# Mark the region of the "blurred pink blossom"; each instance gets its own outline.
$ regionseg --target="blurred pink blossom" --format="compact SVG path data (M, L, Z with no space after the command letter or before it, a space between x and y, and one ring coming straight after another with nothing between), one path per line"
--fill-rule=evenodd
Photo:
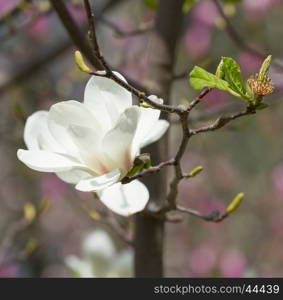
M280 3L280 0L244 0L242 5L245 11L249 16L250 18L255 19L262 17L271 9L276 5Z
M262 59L261 59L257 56L247 52L242 52L239 57L239 63L241 67L241 68L245 73L249 74L258 72L262 62Z
M194 275L209 276L215 266L217 254L216 256L216 250L212 245L204 244L194 249L193 250L189 256L189 264L190 270L193 274Z
M187 49L190 56L197 57L201 57L205 55L206 55L209 50L211 41L211 35L210 31L211 31L209 27L199 24L193 24L187 31L185 35L185 43L186 49Z
M18 277L19 270L19 266L15 264L8 264L0 266L0 278L14 278Z
M114 30L110 28L108 28L108 33L107 34L110 39L110 42L114 44L113 45L118 47L121 48L127 48L127 49L131 48L131 52L135 52L135 50L140 48L141 44L140 40L143 41L138 35L120 37L116 34ZM129 19L123 19L122 23L121 21L117 22L116 18L111 22L114 24L123 32L130 32L138 27L138 24Z
M134 80L140 81L141 82L145 79L146 73L147 68L146 70L147 65L145 61L145 59L142 59L138 62L136 62L129 64L126 65L121 68L122 73L128 78Z
M219 16L219 14L215 6L211 0L201 0L198 5L195 6L192 12L192 20L197 23L200 23L209 27L213 27L215 25L216 21Z
M22 1L20 0L8 0L10 1L4 0L0 0L0 17L1 17L7 14L8 13L14 8Z
M34 38L45 38L48 33L49 33L51 25L52 25L51 22L50 18L46 16L43 16L39 18L28 27L27 31L30 36Z
M213 89L203 100L203 102L205 105L207 109L216 108L221 108L226 102L226 93L223 91L215 89Z
M52 174L44 174L42 178L41 185L41 189L42 197L54 201L59 201L63 199L66 195L68 191L68 186L56 176Z
M220 267L221 275L224 277L242 277L245 275L246 269L246 260L244 256L239 252L236 250L232 250L230 251L225 253L222 258L220 262Z

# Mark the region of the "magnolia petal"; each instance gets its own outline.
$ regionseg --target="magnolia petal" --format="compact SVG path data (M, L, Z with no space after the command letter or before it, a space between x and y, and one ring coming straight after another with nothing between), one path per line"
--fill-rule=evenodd
M139 107L138 108L140 112L140 116L138 122L137 127L131 148L131 155L133 156L137 155L137 154L142 146L143 143L147 136L151 134L151 133L154 129L158 121L160 115L160 111L155 109Z
M88 82L85 89L84 98L84 103L91 106L95 109L96 106L101 107L102 102L106 113L110 118L112 120L112 124L115 124L120 115L124 110L132 105L132 98L131 93L124 88L119 85L114 81L108 78L96 76L92 76ZM126 82L126 79L122 75L117 72L114 72L120 79Z
M91 260L95 260L95 258L100 258L108 262L109 265L111 265L111 261L115 257L116 253L116 248L109 234L104 230L100 229L96 229L87 235L83 242L82 248L83 252L83 255L87 258Z
M76 168L82 169L91 172L88 168L73 159L72 158L62 154L59 154L46 151L34 150L27 150L19 149L17 152L18 159L28 166L28 167L37 171L46 172L58 172L67 171Z
M78 148L69 134L68 130L71 125L77 125L92 128L98 133L100 130L99 123L95 119L91 111L84 105L76 101L70 100L72 101L64 101L53 105L50 110L48 116L48 126L51 133L54 137L64 148L68 154L76 157L80 157Z
M104 157L103 153L101 150L101 136L95 131L91 128L75 125L71 125L68 129L68 133L77 147L82 161L96 173L99 175L104 174L110 172L104 164L103 165Z
M60 152L64 152L64 150L57 142L51 134L48 128L47 124L48 112L46 111L38 111L34 113L27 119L24 130L24 140L26 145L28 149L33 150L46 150Z
M89 173L79 169L73 169L69 171L59 172L57 172L56 175L62 180L67 183L73 184L77 184L79 181L87 179L93 176L89 174Z
M63 101L55 104L51 106L49 113L49 119L51 119L64 127L68 127L70 125L78 125L92 128L100 130L100 125L95 118L91 110L89 110L87 106L77 101L73 100Z
M101 201L110 209L116 213L123 216L128 216L143 210L145 207L149 199L149 193L145 185L137 180L135 180L127 184L117 183L103 190L98 192Z
M84 278L91 278L95 277L95 274L94 274L91 262L86 260L81 259L76 256L72 255L65 257L65 262L67 266L74 275L75 277Z
M119 169L117 169L109 173L105 174L101 176L95 177L89 178L91 179L82 180L76 185L76 189L80 191L87 192L97 191L106 188L111 185L115 183L119 180L121 173Z
M163 99L158 97L155 95L151 95L147 97L152 101L153 101L158 104L163 104Z
M102 148L105 152L116 164L112 166L107 166L110 168L121 168L123 176L131 168L134 157L131 153L131 146L134 138L136 134L137 127L141 113L140 108L136 106L133 106L125 110L125 111L121 116L115 127L104 136L102 143Z
M141 148L153 143L160 139L164 134L167 130L169 126L169 122L165 120L158 120L154 127L153 127L151 132L149 132L147 136L145 138L142 144L141 143Z
M106 277L113 278L129 278L134 276L133 272L134 258L134 254L132 250L133 249L126 249L115 256L111 265L111 267L108 272Z

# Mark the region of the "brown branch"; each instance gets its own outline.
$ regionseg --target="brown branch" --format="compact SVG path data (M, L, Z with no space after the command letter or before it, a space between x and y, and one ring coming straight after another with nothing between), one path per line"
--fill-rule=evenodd
M126 31L122 30L118 25L104 18L102 19L102 23L103 23L111 29L112 29L117 38L123 38L135 36L143 34L148 32L152 30L153 29L152 22L143 23L136 28L132 30Z
M51 3L54 9L57 13L62 23L76 46L84 55L91 63L95 68L99 69L103 68L100 62L93 54L91 48L83 37L75 21L68 10L63 0L50 0Z
M31 4L32 0L24 0L22 1L10 11L0 19L0 26L4 25L7 22L11 20L19 15Z
M212 131L214 131L223 127L230 122L241 117L253 114L257 113L256 112L256 107L251 105L249 105L245 110L231 115L219 117L213 124L203 127L196 129L191 129L190 131L191 135L195 135L201 133Z
M230 112L234 110L240 109L241 107L242 106L237 103L232 103L219 107L212 108L205 112L201 112L198 114L194 116L190 116L190 121L194 121L199 122L208 120L217 115Z
M226 218L228 217L228 214L226 212L222 214L218 211L213 211L209 214L202 214L198 211L189 208L185 208L183 207L178 205L176 208L177 211L184 213L200 218L205 221L218 223L222 221Z
M0 87L0 94L7 92L11 88L27 80L34 75L37 71L41 69L47 64L51 62L56 59L62 55L73 45L72 41L68 40L62 42L56 47L51 49L50 53L45 54L41 57L33 59L32 63L25 67L22 67L20 71L13 76L2 83ZM112 0L107 2L104 6L98 13L96 19L100 21L102 14L107 10L111 8L115 4L119 3L122 0ZM129 82L134 86L138 88L146 91L146 89L138 83L130 79L129 78ZM84 30L84 25L83 28Z
M220 15L225 21L226 25L225 29L229 37L235 44L237 46L241 49L250 53L262 59L265 59L268 55L268 54L261 52L254 48L249 45L240 35L236 30L231 22L229 18L225 13L222 7L222 6L218 0L213 0L214 3ZM279 63L275 61L272 62L273 66L281 70L282 71L283 70L283 66Z
M213 89L211 88L205 87L207 88L204 88L198 96L192 101L187 109L188 113L189 112L194 109L197 104Z
M182 124L183 135L181 143L174 159L174 162L175 176L172 180L170 184L170 189L167 198L167 205L165 206L163 211L165 212L176 209L176 201L178 193L178 186L181 180L184 178L181 166L181 160L185 152L188 143L191 136L190 130L188 126L188 118L189 112L187 111L180 116L181 126Z
M142 178L142 177L156 173L160 171L161 171L161 169L167 166L171 166L174 165L175 161L176 160L173 159L166 161L159 164L155 166L149 167L151 168L146 169L139 173L133 176L129 177L124 177L121 182L124 184L126 184L136 179Z
M84 0L85 7L87 14L89 25L89 35L91 39L93 46L95 56L98 61L105 71L105 74L98 74L101 76L111 79L126 89L134 95L141 101L142 100L154 108L169 113L173 113L182 114L184 110L182 107L170 105L162 104L156 102L151 100L146 94L146 93L139 90L130 84L124 81L117 76L111 69L109 65L101 53L99 45L97 41L96 34L96 30L94 20L93 18L94 14L92 10L91 6L88 0ZM89 73L93 75L99 75L95 72ZM50 1L56 1L52 0Z

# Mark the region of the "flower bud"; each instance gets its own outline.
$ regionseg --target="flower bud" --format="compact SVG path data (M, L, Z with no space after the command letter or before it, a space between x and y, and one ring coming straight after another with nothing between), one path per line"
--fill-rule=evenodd
M273 93L274 89L274 85L271 79L268 75L265 75L261 80L261 78L258 73L256 75L250 78L247 82L250 89L253 94L257 96L266 96Z
M274 92L274 85L271 79L268 74L271 62L272 57L270 54L264 61L260 69L259 73L249 79L248 79L247 83L252 93L256 96L261 97L266 96Z
M91 72L90 68L88 67L84 61L83 57L80 51L75 51L75 59L76 63L80 70L84 72L89 73Z
M238 208L242 201L244 197L244 194L243 193L239 193L232 201L229 205L226 210L226 214L229 215L232 213Z

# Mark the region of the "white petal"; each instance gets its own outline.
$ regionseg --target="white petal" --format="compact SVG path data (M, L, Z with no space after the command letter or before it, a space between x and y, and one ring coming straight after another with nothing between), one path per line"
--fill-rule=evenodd
M97 191L106 188L111 185L115 183L119 180L121 173L119 169L117 169L112 172L105 174L104 175L90 178L91 179L82 180L76 185L76 189L80 191L86 192Z
M81 278L91 278L95 277L93 272L91 262L81 259L76 256L72 255L65 257L65 262L66 264L70 269L73 274L74 272L74 276Z
M163 102L164 102L162 98L160 98L155 95L152 95L148 96L149 99L159 104L163 104Z
M116 256L107 274L107 277L114 278L116 277L121 278L126 278L133 277L134 258L134 254L132 250L128 249L123 251L117 255Z
M86 86L84 97L84 103L91 106L95 109L95 107L101 107L102 102L105 109L106 115L108 115L114 124L117 120L119 116L124 110L132 105L132 98L131 93L124 88L119 85L114 81L110 79L102 77L96 76L92 76L88 82ZM125 78L120 74L118 72L114 72L119 78L126 82Z
M71 125L76 125L88 127L94 130L99 133L100 131L99 123L97 122L92 113L85 105L76 101L63 101L65 102L60 102L52 106L49 112L48 117L48 125L51 133L58 142L66 149L67 153L75 157L79 157L79 152L77 146L72 139L69 134L68 129Z
M19 149L17 152L18 159L28 166L28 167L37 171L46 172L59 172L66 171L77 168L92 172L88 168L73 159L72 158L62 154L58 154L46 151L34 150L27 150Z
M98 192L101 201L110 209L116 213L124 216L128 216L143 210L147 203L149 199L149 193L145 185L137 180L135 180L127 184L117 183L103 190Z
M63 125L61 126L67 127L71 124L83 126L92 128L96 128L100 129L99 124L92 113L88 108L88 107L81 103L77 101L73 100L63 101L55 104L51 106L49 113L49 118L53 120L58 124Z
M168 128L169 126L169 122L165 120L158 120L154 127L153 127L151 132L148 133L143 142L141 146L142 147L144 147L155 142L161 138Z
M96 230L88 234L84 240L82 247L83 253L83 255L89 259L98 259L103 258L106 260L111 261L116 252L116 249L114 244L108 233L106 231L99 229Z
M86 172L82 170L78 169L73 169L69 171L59 172L56 173L56 174L59 178L65 182L72 184L77 184L79 181L91 178L93 176Z
M72 125L68 128L68 132L74 143L76 145L81 158L82 162L94 171L97 175L101 175L109 172L114 169L109 170L104 164L105 159L101 147L101 136L95 131L91 128L84 127L76 125Z
M124 176L131 167L134 156L131 152L131 149L134 137L135 137L138 123L141 116L140 108L136 106L133 106L125 110L125 111L121 116L116 126L110 131L106 134L103 140L102 144L102 148L105 152L116 164L112 166L107 166L110 168L120 168Z
M28 149L33 150L46 150L59 152L63 153L64 149L60 146L51 134L48 128L47 124L47 120L48 112L46 111L38 111L34 113L27 119L24 130L24 140L26 145Z
M140 117L138 121L137 127L134 140L133 140L131 152L134 156L139 152L141 148L144 141L151 133L154 129L158 121L160 115L160 111L155 109L139 107L138 108L140 112Z

